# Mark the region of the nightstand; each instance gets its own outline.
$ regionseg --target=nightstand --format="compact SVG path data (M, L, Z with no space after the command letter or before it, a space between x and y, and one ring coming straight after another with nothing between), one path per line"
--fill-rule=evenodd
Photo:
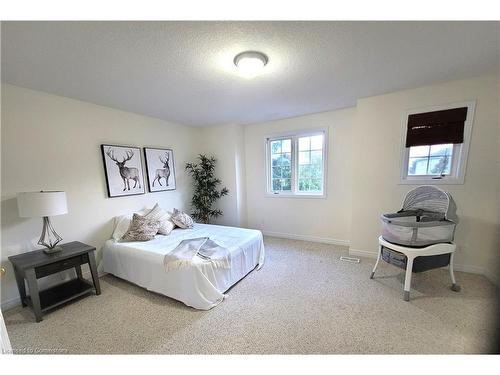
M58 253L47 254L40 250L33 251L9 257L14 269L17 284L23 307L29 306L33 309L37 323L42 320L42 315L48 310L94 291L97 295L101 294L94 253L96 248L77 241L60 245L64 249ZM66 270L75 268L77 277L70 280L44 290L39 290L37 279ZM92 278L92 283L83 278L81 265L88 263ZM29 295L26 295L25 278L29 289Z

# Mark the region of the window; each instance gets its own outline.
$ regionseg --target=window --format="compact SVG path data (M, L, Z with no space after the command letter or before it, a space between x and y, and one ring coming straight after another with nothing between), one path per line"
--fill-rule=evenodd
M298 138L298 180L298 191L302 193L312 192L310 193L322 194L323 190L323 142L324 134L308 136Z
M271 178L272 180L271 189L276 192L283 191L291 191L292 167L291 145L292 139L283 139L271 141L271 163L272 167Z
M446 176L451 174L451 164L453 156L453 144L441 144L439 145L413 146L409 148L408 172L408 176Z
M292 134L267 138L266 142L267 148L267 165L268 175L267 192L272 195L293 196L308 196L323 197L325 190L326 148L325 142L326 136L325 130L311 132Z
M475 102L468 102L432 108L432 111L412 111L405 116L403 157L402 164L401 183L408 184L430 183L435 184L459 184L464 182L466 162L469 145Z

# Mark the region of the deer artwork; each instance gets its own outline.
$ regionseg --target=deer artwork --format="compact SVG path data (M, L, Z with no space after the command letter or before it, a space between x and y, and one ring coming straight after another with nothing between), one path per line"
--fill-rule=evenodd
M122 161L118 161L114 154L114 152L110 147L106 153L110 159L114 161L118 167L120 175L123 179L124 187L123 191L130 190L130 179L135 181L133 188L134 190L138 184L140 190L141 186L139 171L136 167L126 167L125 164L128 161L134 156L134 152L131 150L126 150L126 156Z
M169 160L169 156L168 152L165 152L164 157L160 156L159 157L160 160L163 165L163 169L157 169L156 172L155 178L153 181L152 185L153 187L155 183L157 180L161 187L162 186L161 182L161 178L165 178L166 182L166 186L169 186L168 182L170 174Z

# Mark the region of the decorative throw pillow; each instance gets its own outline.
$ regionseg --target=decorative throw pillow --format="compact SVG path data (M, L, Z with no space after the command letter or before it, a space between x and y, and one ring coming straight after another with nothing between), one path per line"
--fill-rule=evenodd
M160 222L160 226L158 230L158 234L169 235L176 225L171 221L172 214L164 210L156 203L154 207L146 214L143 216L149 219L158 221Z
M156 220L152 220L134 213L130 226L128 230L121 239L121 241L147 241L152 240L157 233L160 225L160 222Z
M179 227L185 229L194 227L193 226L194 222L192 218L187 214L183 212L176 209L174 209L174 212L171 218L172 221Z
M132 219L132 214L130 214L126 215L116 216L114 219L114 228L113 232L112 237L115 241L119 241L128 230L130 226ZM140 215L143 215L150 211L146 209L138 212L136 212Z

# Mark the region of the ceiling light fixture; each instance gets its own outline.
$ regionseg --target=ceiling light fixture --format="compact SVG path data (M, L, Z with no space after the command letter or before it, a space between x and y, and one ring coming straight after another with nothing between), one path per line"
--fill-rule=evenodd
M248 77L253 77L259 74L268 62L269 61L268 57L264 54L260 52L256 51L246 51L236 55L233 61L236 66L243 76Z

